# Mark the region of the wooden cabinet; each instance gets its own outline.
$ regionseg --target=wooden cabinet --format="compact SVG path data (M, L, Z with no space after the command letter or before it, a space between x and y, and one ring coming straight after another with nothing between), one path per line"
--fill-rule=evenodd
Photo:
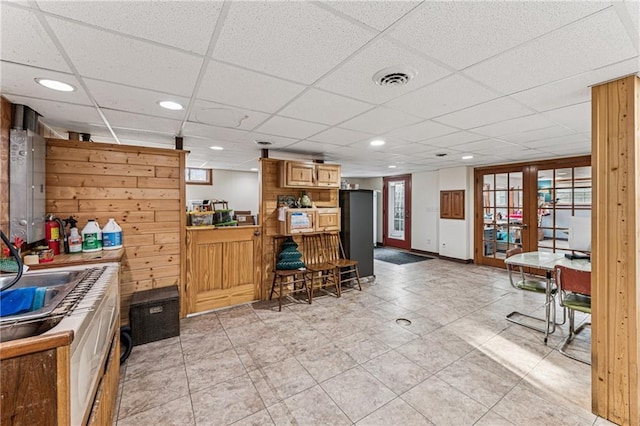
M440 191L440 219L457 219L464 220L465 216L464 201L464 190L450 190L446 191Z
M117 399L120 370L120 343L119 328L116 328L112 339L109 353L102 378L100 379L91 413L87 425L94 426L107 425L112 423Z
M316 209L311 209L307 208L305 209L286 209L284 221L279 221L279 233L282 235L290 235L304 233L315 232L317 219L316 214Z
M339 165L329 164L316 164L316 186L320 187L333 188L340 188L341 171L341 167Z
M340 208L324 208L320 209L317 209L317 221L316 231L326 232L329 231L339 231L341 228L341 223Z
M260 227L254 226L196 229L187 229L186 283L189 314L253 301L259 299L259 287L261 268L261 248Z
M340 165L297 162L291 161L284 161L281 163L280 176L280 187L315 188L340 188L340 177L341 169Z

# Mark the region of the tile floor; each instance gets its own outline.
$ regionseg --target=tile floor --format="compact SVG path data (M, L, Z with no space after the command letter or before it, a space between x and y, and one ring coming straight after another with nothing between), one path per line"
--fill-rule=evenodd
M195 316L181 321L181 336L135 347L122 370L116 425L133 425L447 425L610 425L590 412L590 367L556 352L567 326L560 328L545 347L541 334L505 321L505 315L514 309L543 315L543 296L511 289L505 272L499 269L460 264L436 259L404 265L375 261L376 278L363 286L363 292L347 288L340 299L328 294L315 296L311 306L300 300L289 300L279 313L276 302L259 302ZM411 320L409 327L396 324L398 317ZM588 341L581 341L582 351L588 351Z

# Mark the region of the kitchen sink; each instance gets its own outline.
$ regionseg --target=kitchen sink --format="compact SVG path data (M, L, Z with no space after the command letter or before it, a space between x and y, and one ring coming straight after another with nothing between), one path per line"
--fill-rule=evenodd
M60 322L63 316L68 312L60 304L76 287L83 279L87 275L87 271L43 272L23 275L19 281L10 288L17 289L31 287L37 287L40 292L44 291L42 305L28 312L0 317L0 342L38 335L52 328ZM0 277L0 285L5 286L11 281L12 277Z

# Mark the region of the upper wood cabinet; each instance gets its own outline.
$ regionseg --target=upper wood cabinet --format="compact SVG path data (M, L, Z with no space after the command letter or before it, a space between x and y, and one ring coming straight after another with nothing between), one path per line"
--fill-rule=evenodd
M464 190L450 190L448 191L440 191L440 218L445 219L459 219L464 220L465 216L464 205Z
M340 231L341 220L340 213L340 208L322 208L317 210L317 220L316 231L321 232L336 231Z
M280 187L287 187L310 188L340 188L340 165L328 164L322 164L287 161L282 161L280 171Z
M340 188L341 170L340 165L330 164L316 164L316 186L320 187L335 188Z

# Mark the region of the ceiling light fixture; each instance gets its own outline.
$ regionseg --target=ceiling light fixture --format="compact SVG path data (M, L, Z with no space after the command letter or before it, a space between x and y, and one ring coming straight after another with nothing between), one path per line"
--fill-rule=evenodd
M250 171L255 172L259 171L258 170L258 168L251 168Z
M381 146L385 144L386 143L385 141L380 139L377 139L370 142L371 147L372 146Z
M472 155L466 155L462 157L463 160L467 160L472 159L475 157Z
M388 168L394 169L398 166L395 165L389 165Z
M184 108L182 105L176 102L170 101L159 101L158 104L162 107L166 109L173 110L183 110Z
M223 150L224 148L220 146L210 146L209 148L213 150Z
M35 78L36 83L53 90L68 92L74 91L75 87L69 84L55 80L49 79L39 78Z
M379 71L373 75L372 80L378 85L385 87L395 87L404 85L417 75L417 71L411 67L403 66L395 66L393 67L386 68Z

